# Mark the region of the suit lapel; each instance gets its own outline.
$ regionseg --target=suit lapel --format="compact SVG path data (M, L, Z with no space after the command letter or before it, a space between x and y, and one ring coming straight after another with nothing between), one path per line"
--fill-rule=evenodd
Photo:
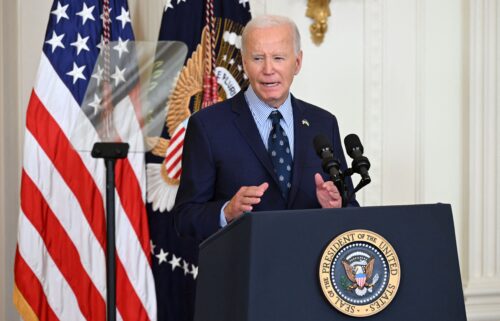
M290 207L294 200L297 194L298 188L300 185L301 173L301 169L303 165L306 153L306 148L310 147L311 143L306 141L306 137L305 132L308 128L301 123L304 118L304 106L297 100L292 96L291 98L293 110L294 128L294 159L293 163L292 184L288 200L288 207Z
M274 172L274 168L258 130L245 98L244 97L243 90L237 95L236 95L232 101L232 111L239 115L235 119L235 124L242 134L248 144L264 167L277 184L279 183Z

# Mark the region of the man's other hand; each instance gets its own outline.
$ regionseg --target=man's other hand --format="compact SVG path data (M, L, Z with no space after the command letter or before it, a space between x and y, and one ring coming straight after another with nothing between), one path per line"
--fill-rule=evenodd
M316 193L318 201L323 208L341 208L342 204L342 199L340 194L337 188L332 181L324 181L322 177L319 173L315 173L315 177Z
M224 214L226 219L228 223L241 215L245 212L249 212L253 210L253 205L260 203L262 196L269 186L270 185L266 182L258 186L245 186L241 187L238 191L232 198L229 203L224 209Z

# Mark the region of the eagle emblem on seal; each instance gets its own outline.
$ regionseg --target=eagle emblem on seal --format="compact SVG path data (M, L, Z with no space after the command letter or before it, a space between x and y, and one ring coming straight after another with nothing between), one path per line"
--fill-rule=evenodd
M371 292L379 277L377 273L374 277L373 275L375 258L363 252L358 251L349 255L342 262L345 272L350 284L346 284L346 289L349 291L353 291L359 296L364 296L367 292Z

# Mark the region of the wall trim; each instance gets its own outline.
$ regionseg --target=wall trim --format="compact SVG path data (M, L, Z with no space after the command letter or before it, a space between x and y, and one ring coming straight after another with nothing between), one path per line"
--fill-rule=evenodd
M364 205L379 205L383 203L382 186L383 137L382 139L383 126L383 50L384 41L383 28L383 0L372 0L370 1L364 1L364 103L364 135L363 139L366 152L365 155L370 155L371 163L371 170L372 181L370 184L369 192L362 191L363 195Z
M496 321L500 320L500 242L498 232L500 228L500 203L499 199L500 187L500 167L498 147L500 143L498 136L498 128L500 124L500 114L497 110L498 97L500 96L500 64L498 60L500 53L500 33L497 27L497 22L500 17L500 8L495 0L470 0L470 16L469 29L470 35L469 62L470 66L469 103L469 215L468 220L469 224L468 237L469 242L468 255L468 281L464 289L469 320L486 320Z
M496 246L497 250L496 271L497 275L500 275L500 233L497 231L500 231L500 112L498 109L498 105L500 105L500 30L499 32L500 24L500 4L497 0L496 5L496 18L493 20L496 24L496 46L497 50L496 55L496 103L497 107L496 112L496 123L494 137L496 137L496 148L493 148L497 151L496 160L496 184L495 188L497 193L495 199L497 200L495 212L497 213L496 229L497 233Z
M485 278L498 276L499 268L498 264L499 260L497 248L498 236L496 232L500 226L498 216L498 208L496 191L499 184L497 162L497 150L493 147L498 145L499 140L496 136L497 128L500 124L496 108L497 84L496 73L498 69L496 17L498 13L495 0L471 0L470 21L470 76L469 125L470 129L469 144L469 198L469 275L471 279ZM492 286L488 284L483 284L488 288Z
M467 315L469 320L480 321L496 321L500 320L500 278L495 278L491 279L479 279L469 282L464 289L464 294L466 302Z
M5 202L4 192L5 193L5 171L5 162L4 158L5 154L4 140L6 136L3 131L5 127L4 120L5 101L4 98L4 88L5 68L2 68L2 72L0 72L0 129L3 129L0 132L0 177L3 177L0 180L0 277L6 281L6 253L5 232L6 228L5 223L5 219L6 215L4 206ZM4 17L6 10L4 10L5 3L3 1L0 5L0 66L4 66L4 48L3 44L4 34L3 36L4 29L5 17ZM7 299L5 286L0 291L0 318L6 320L4 312Z
M415 0L415 12L416 16L415 23L416 36L415 34L416 43L415 50L416 48L415 59L416 68L415 91L415 144L416 148L415 153L415 203L423 203L425 200L426 173L425 150L425 133L426 135L425 125L426 107L425 97L426 63L426 39L425 35L426 31L426 10L425 1L421 0Z
M19 210L19 189L22 147L24 110L25 106L20 105L21 92L22 88L21 83L22 67L18 54L20 50L21 0L14 1L3 1L1 5L3 10L0 23L3 29L1 34L3 45L1 49L2 60L2 75L3 79L2 88L3 92L0 100L2 117L0 128L2 145L0 163L3 168L2 179L3 186L0 190L3 200L0 204L0 216L3 226L1 241L1 249L3 257L1 278L4 282L1 290L3 303L0 319L5 320L18 320L19 316L12 303L13 277L14 256L17 242L17 221Z
M482 4L482 0L472 0L470 10L470 70L469 125L469 227L469 238L468 273L469 277L479 277L482 269L482 255L481 251L482 247L481 230L482 222L482 204L479 195L482 195L482 150L481 146L482 136L481 130L482 126L482 97L481 93L483 84L482 65L482 27L481 22Z

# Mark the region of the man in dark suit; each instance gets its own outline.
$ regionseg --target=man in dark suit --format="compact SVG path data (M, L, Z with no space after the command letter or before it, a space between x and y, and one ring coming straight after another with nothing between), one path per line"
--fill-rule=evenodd
M242 35L242 55L244 69L250 83L249 87L232 98L195 113L190 119L185 139L182 163L183 171L174 210L177 229L181 234L203 240L245 212L271 210L318 208L340 208L342 203L340 193L331 181L325 181L326 175L317 173L321 170L321 161L312 147L313 138L320 133L329 137L333 145L335 158L339 160L343 169L347 168L336 118L327 111L297 99L290 94L290 87L294 77L301 70L302 52L300 48L300 35L295 24L287 18L276 16L261 16L249 21ZM348 179L348 188L352 192L352 182ZM357 202L353 199L350 204L356 206Z

